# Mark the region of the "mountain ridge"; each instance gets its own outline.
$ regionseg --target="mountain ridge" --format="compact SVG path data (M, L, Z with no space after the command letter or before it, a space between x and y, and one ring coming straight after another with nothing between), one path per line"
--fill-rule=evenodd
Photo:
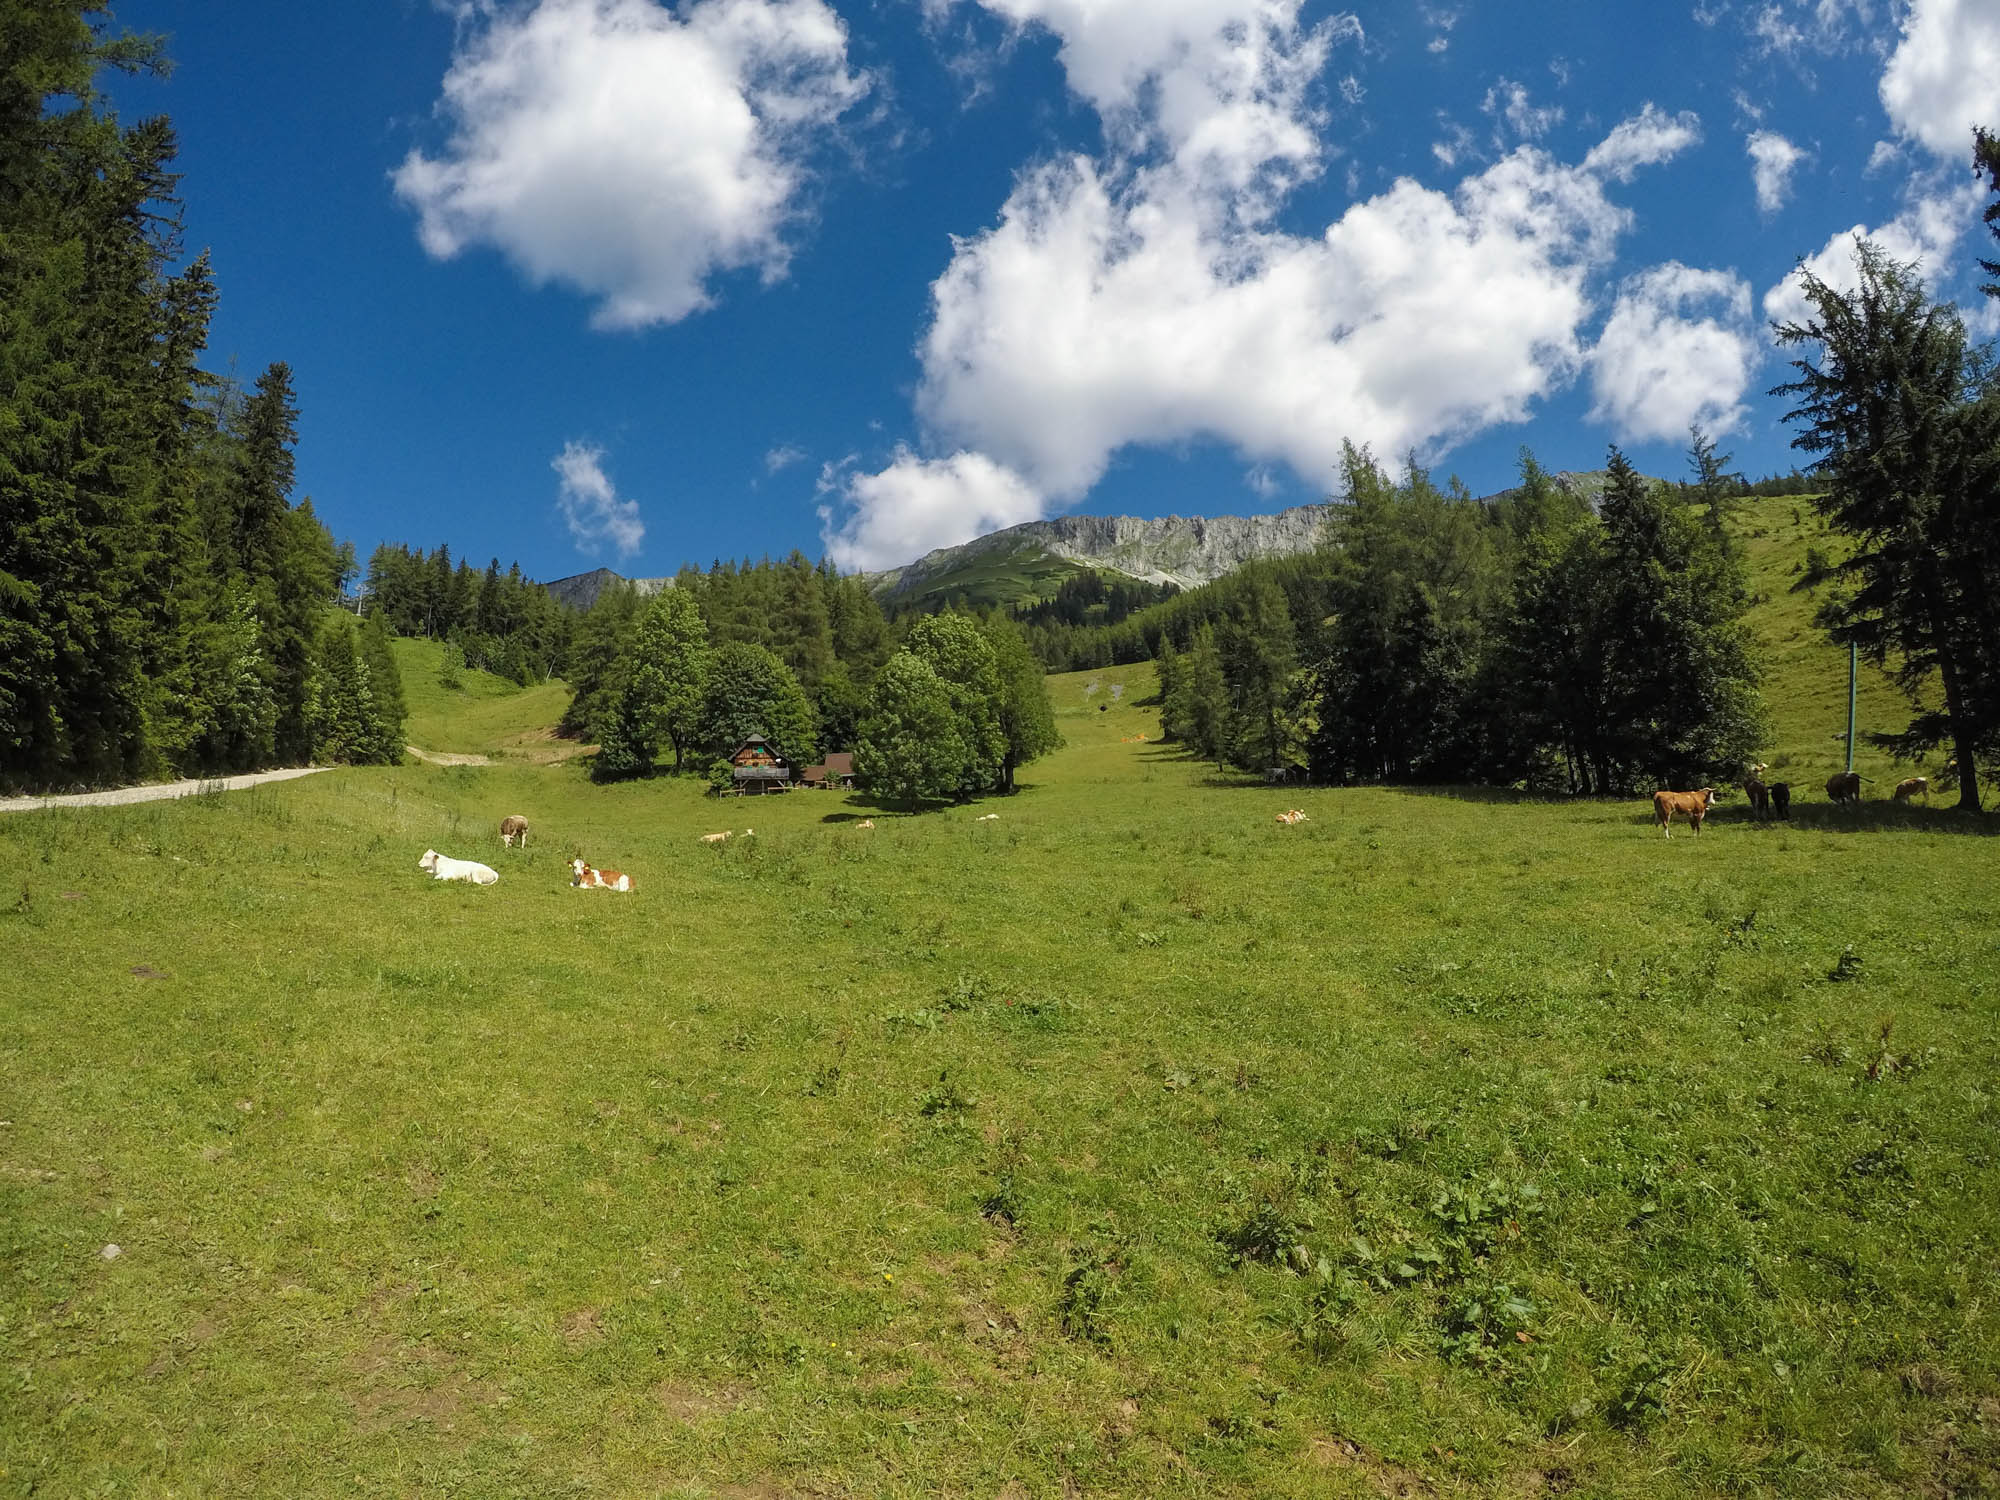
M1091 569L1187 590L1211 582L1253 559L1296 555L1316 547L1340 502L1310 503L1255 515L1133 517L1072 514L1026 522L930 552L899 567L858 574L886 606L913 607L959 599L977 605L1016 604L1050 596L1062 579ZM613 583L631 583L645 597L673 585L672 578L629 579L602 567L543 585L561 602L585 610ZM1604 471L1564 472L1551 476L1555 483L1595 505L1604 485ZM1512 492L1480 497L1485 504Z

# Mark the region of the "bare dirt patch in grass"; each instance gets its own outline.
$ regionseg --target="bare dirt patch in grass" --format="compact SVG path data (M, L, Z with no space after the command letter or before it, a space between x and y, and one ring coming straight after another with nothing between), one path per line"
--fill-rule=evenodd
M654 1400L671 1418L684 1424L693 1425L743 1409L754 1399L753 1393L742 1387L733 1385L701 1386L688 1381L669 1379L657 1383L653 1388Z
M1319 1468L1354 1470L1364 1474L1380 1494L1399 1500L1425 1500L1437 1493L1421 1475L1384 1460L1380 1455L1349 1439L1335 1435L1314 1437L1308 1445L1310 1460Z
M454 1431L472 1415L497 1401L497 1393L490 1385L459 1369L453 1357L427 1344L412 1346L381 1337L370 1342L349 1359L349 1366L361 1387L349 1395L360 1430L376 1434L419 1422L441 1431Z

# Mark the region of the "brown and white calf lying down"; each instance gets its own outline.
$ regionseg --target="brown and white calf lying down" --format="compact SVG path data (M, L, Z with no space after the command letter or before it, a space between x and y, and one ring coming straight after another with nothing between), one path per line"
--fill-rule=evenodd
M598 888L630 893L635 888L630 876L616 870L600 870L591 867L579 856L571 862L573 887L589 889Z

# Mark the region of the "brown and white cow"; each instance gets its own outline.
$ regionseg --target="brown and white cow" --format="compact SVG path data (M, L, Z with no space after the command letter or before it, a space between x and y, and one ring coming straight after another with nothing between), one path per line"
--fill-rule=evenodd
M573 887L589 889L598 888L630 893L635 887L629 876L617 870L600 870L591 867L579 856L571 862Z
M1900 803L1916 795L1928 796L1928 777L1920 777L1907 778L1899 782L1893 790L1893 798Z
M512 847L518 838L519 847L525 848L529 831L528 820L518 815L509 815L500 822L500 834L504 847Z
M1699 836L1702 823L1716 794L1713 787L1687 792L1657 790L1654 799L1656 817L1666 837L1671 838L1670 822L1676 813L1683 814Z

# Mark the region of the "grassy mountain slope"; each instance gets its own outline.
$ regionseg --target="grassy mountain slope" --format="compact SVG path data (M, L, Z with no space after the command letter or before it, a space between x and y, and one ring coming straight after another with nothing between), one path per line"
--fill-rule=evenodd
M1771 730L1767 753L1770 780L1787 780L1817 796L1826 777L1844 768L1849 654L1829 641L1812 619L1825 590L1797 591L1808 547L1816 546L1829 557L1841 557L1845 546L1799 497L1748 497L1741 504L1734 531L1745 544L1754 604L1746 616L1760 643L1759 663ZM1898 732L1909 722L1908 702L1883 671L1862 662L1858 678L1856 770L1880 783L1911 773L1867 741L1869 732Z
M896 610L938 611L957 601L975 608L1006 607L1051 599L1065 580L1091 570L1087 564L1064 558L1031 541L1022 540L1006 547L968 549L963 561L948 569L884 600Z
M438 678L444 657L444 644L432 640L396 639L393 644L408 711L404 736L406 743L433 753L541 760L563 759L577 752L575 744L554 739L552 731L570 701L568 685L555 679L525 688L487 672L460 668L458 689L442 688Z

